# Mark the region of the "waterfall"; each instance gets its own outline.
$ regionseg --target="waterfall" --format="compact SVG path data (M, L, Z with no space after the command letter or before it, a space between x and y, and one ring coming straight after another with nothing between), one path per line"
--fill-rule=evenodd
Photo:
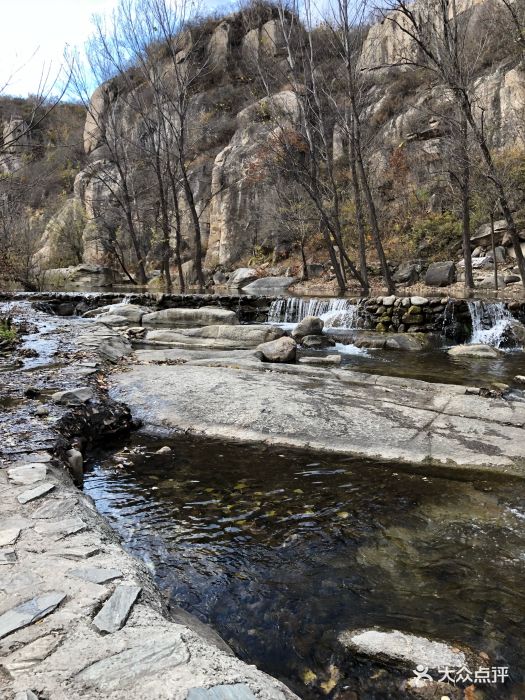
M320 317L324 322L326 327L352 329L356 329L359 316L359 306L346 299L339 298L321 299L304 299L296 297L274 300L269 308L268 323L279 323L296 324L308 316Z
M477 301L467 301L472 321L472 334L469 342L472 344L486 344L498 348L504 345L508 345L513 337L512 328L518 323L507 309L502 302L489 302Z

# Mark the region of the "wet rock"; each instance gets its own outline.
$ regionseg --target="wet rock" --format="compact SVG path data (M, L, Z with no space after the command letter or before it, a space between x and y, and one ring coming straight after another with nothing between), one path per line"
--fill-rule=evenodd
M323 319L313 316L307 316L297 324L292 333L292 337L299 342L306 336L317 335L322 334L324 323Z
M128 617L135 602L141 591L141 587L133 585L123 584L118 586L112 595L94 619L93 623L98 630L102 632L111 633L115 632L123 627Z
M30 485L42 481L45 477L47 473L47 467L45 464L37 463L25 465L27 466L14 467L7 470L8 477L13 484L18 485Z
M103 584L121 577L123 576L122 572L117 569L87 568L83 569L74 569L69 571L67 575L96 584Z
M52 394L51 398L55 403L68 406L74 406L83 404L92 399L93 399L93 390L89 387L82 387L75 389L62 391Z
M297 281L296 277L281 276L279 277L266 277L258 279L244 287L244 292L248 294L258 295L261 294L273 294L277 295L283 293L293 284Z
M454 357L469 357L486 358L490 359L499 357L500 353L497 349L491 346L482 344L474 344L470 345L460 345L452 347L448 350L448 354Z
M67 460L71 471L74 477L77 481L81 481L83 476L83 455L79 450L75 449L71 449L66 452Z
M525 385L525 376L521 375L516 375L514 378L514 379L517 383Z
M307 349L326 349L335 346L335 341L328 337L324 335L308 335L303 337L301 341L302 346Z
M0 639L8 635L17 630L27 626L39 620L52 613L66 597L65 593L55 592L50 592L32 599L13 608L0 616Z
M44 482L33 489L24 492L17 497L18 503L24 504L33 501L50 492L55 488L55 484L50 482Z
M268 362L285 363L295 362L297 346L294 340L289 337L285 336L276 340L264 343L257 346L256 350L262 354L264 360Z
M142 325L148 328L193 328L214 325L236 325L240 323L235 312L229 310L216 307L202 307L197 309L185 308L179 308L167 309L147 314L142 318Z
M256 280L258 276L257 270L253 268L238 268L233 272L228 281L228 287L238 289L242 288Z
M165 447L162 447L155 452L155 454L163 455L164 454L170 454L172 453L172 449L168 446L163 446Z
M456 281L456 267L453 261L447 261L445 262L438 262L430 264L425 276L425 285L432 287L443 287L452 284Z
M323 366L327 366L340 365L342 360L341 355L329 355L325 357L304 357L299 359L297 363L304 365Z
M415 668L420 665L428 669L437 669L441 667L460 668L467 663L467 657L465 653L445 643L406 633L396 630L383 631L373 629L369 630L345 631L338 636L338 641L344 648L375 660L397 663Z
M187 700L256 700L256 697L247 685L242 683L228 685L219 685L209 688L196 688L190 689L187 695Z
M442 700L445 698L448 700L463 700L464 697L462 688L455 688L448 683L436 681L421 680L417 678L412 678L407 681L403 688L409 698L414 698L414 700ZM472 700L478 700L476 695Z
M82 684L98 688L104 691L110 691L118 688L121 693L123 688L131 688L136 690L135 681L158 677L162 689L162 674L189 660L188 648L179 633L166 633L162 635L150 635L141 643L90 665L78 674L77 678Z

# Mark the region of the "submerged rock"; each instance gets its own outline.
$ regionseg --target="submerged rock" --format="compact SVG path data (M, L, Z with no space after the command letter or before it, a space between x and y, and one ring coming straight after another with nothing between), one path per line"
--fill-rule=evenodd
M470 345L460 345L452 347L448 351L448 355L455 357L469 357L486 358L490 359L499 357L501 353L495 348L491 346L482 344L474 344Z
M301 341L302 346L308 349L326 349L335 346L335 341L328 337L324 335L308 335L303 337Z
M269 362L285 363L294 362L296 358L296 354L297 346L294 340L289 337L285 336L276 340L261 344L257 347L257 351L263 354L263 359Z
M468 662L467 657L465 653L445 643L395 630L384 631L373 629L368 630L346 631L337 636L339 643L346 649L379 661L408 665L414 668L420 665L428 669L437 669L441 667L460 668Z

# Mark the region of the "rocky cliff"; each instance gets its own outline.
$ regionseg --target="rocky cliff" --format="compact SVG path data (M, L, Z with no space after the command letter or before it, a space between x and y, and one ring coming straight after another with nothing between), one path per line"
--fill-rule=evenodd
M210 81L191 97L191 153L190 175L202 231L205 269L212 272L218 268L231 269L260 250L287 254L294 244L291 235L282 225L278 192L259 165L260 154L277 127L273 118L277 109L293 125L299 110L296 97L289 84L284 41L280 22L276 17L249 29L240 28L238 14L213 23L206 46L206 60L213 68ZM417 49L389 17L369 28L358 65L364 78L364 115L367 126L367 159L370 164L375 192L387 222L393 221L387 216L406 207L407 192L424 192L429 211L441 211L444 206L443 158L446 146L439 114L443 89L416 66L391 67L402 58L412 57L417 64ZM90 162L75 180L74 199L82 204L86 218L83 240L85 263L103 263L105 252L99 223L112 204L112 196L103 184L108 173L117 181L118 177L103 135L108 130L124 139L137 140L144 126L116 79L100 86L94 93L84 132L84 146ZM477 106L486 116L486 126L494 146L502 152L523 148L523 117L525 105L525 73L519 60L496 39L483 48L488 53L476 77ZM465 0L457 6L464 20L473 26L486 27L502 11L498 0ZM188 282L193 282L193 240L188 209L183 205L183 256ZM262 56L272 79L272 98L265 97L257 79L256 60ZM333 158L344 165L348 146L336 126L333 135ZM178 55L183 63L192 41L190 34L181 41ZM149 268L159 267L152 242L146 255ZM133 89L139 93L147 88L138 83ZM390 230L385 231L387 249Z

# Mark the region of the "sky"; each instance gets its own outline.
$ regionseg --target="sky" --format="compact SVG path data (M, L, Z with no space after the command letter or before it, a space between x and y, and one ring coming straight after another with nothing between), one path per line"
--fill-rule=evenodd
M23 96L36 93L39 89L43 72L47 77L47 86L50 90L61 67L65 45L81 48L92 31L91 18L94 14L110 14L119 0L0 0L0 94ZM204 0L202 4L213 10L217 5L226 6L228 1Z

